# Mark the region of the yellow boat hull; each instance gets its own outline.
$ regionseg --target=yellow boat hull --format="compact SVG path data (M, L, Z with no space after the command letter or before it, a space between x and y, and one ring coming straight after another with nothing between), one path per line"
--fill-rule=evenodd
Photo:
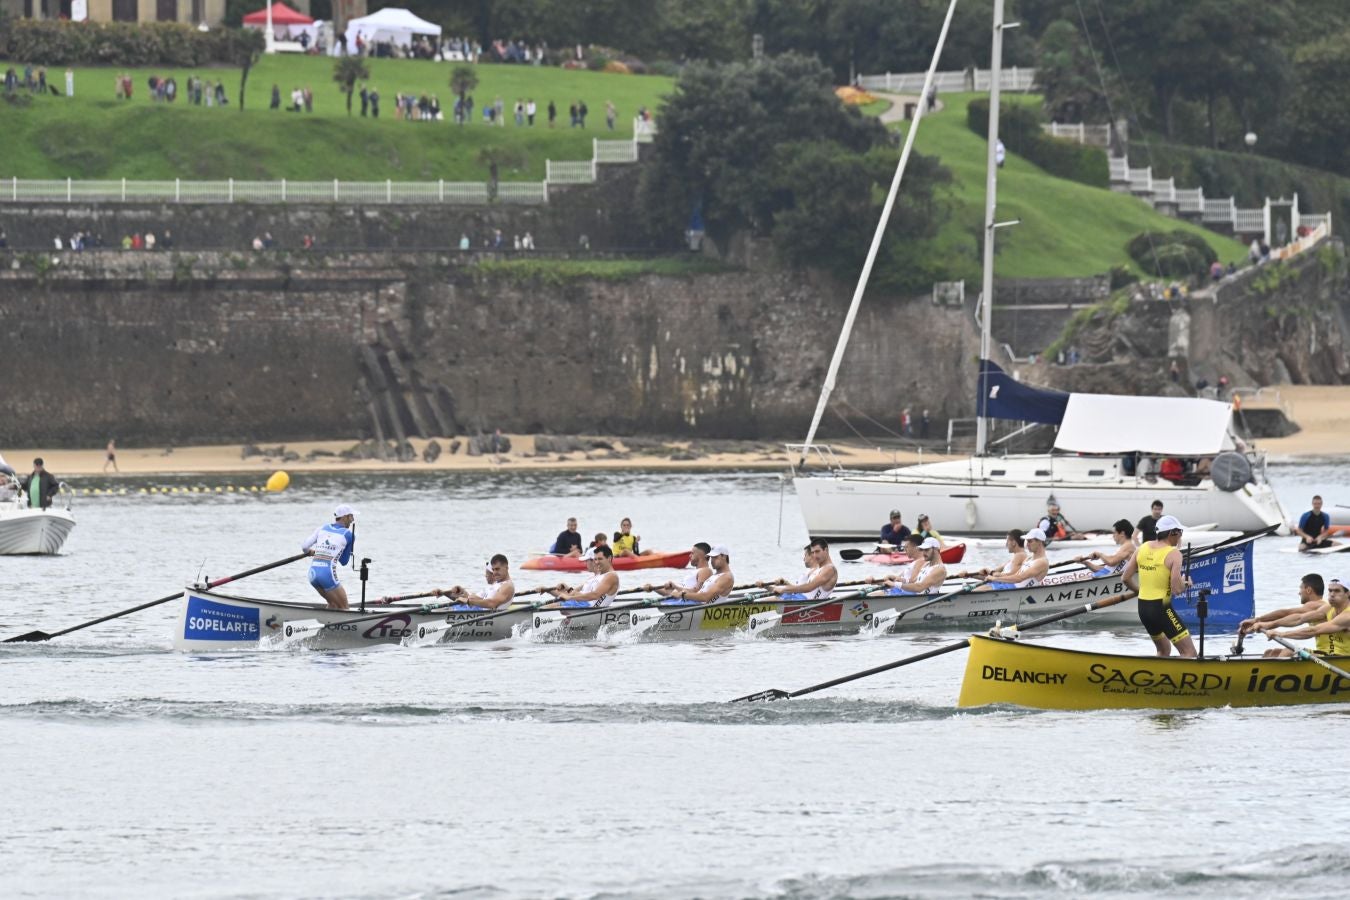
M1350 682L1316 663L1291 659L1240 658L1203 660L1129 656L1062 649L972 635L958 706L965 707L1004 704L1046 709L1182 709L1350 702ZM1330 658L1342 670L1350 666L1350 658Z

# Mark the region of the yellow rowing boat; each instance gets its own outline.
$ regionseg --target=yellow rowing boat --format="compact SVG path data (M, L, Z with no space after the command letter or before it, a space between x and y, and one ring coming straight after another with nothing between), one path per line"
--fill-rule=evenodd
M1350 681L1309 660L1264 658L1196 659L1141 657L1071 650L972 635L958 706L965 707L1004 704L1047 709L1126 709L1133 708L1186 709L1229 706L1267 706L1350 702ZM1350 659L1329 658L1344 668Z

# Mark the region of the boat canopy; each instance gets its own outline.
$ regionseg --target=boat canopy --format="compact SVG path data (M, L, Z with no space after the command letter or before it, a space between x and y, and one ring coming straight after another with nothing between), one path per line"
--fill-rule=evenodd
M1173 456L1212 456L1235 447L1230 431L1231 407L1226 403L1203 399L1072 393L1069 397L1054 446L1056 450L1094 454L1116 454L1134 452Z
M980 369L978 415L985 417L1058 425L1063 419L1070 394L1062 391L1032 387L1018 382L992 361L982 359Z

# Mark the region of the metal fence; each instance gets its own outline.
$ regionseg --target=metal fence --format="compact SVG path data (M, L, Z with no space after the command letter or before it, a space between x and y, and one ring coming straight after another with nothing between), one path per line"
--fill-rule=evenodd
M1084 144L1105 147L1109 145L1111 136L1111 127L1107 125L1090 125L1082 123L1071 123L1067 124L1053 123L1042 124L1042 129L1053 137L1062 139L1071 140Z
M989 91L992 79L990 70L977 69L935 72L934 85L939 93L978 91ZM863 75L858 77L858 85L865 90L916 94L922 91L926 73L888 73L877 75ZM1015 92L1026 92L1034 89L1036 72L1034 68L1011 67L1002 70L1000 84L1001 90Z

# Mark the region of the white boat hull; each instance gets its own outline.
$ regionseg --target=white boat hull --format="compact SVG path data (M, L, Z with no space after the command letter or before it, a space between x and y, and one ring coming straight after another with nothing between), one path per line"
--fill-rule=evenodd
M24 508L0 512L0 555L47 555L59 553L75 524L74 516L69 511L52 509L42 510Z
M1121 476L1115 461L1087 458L1037 456L977 459L902 468L881 473L839 472L816 476L799 476L793 481L809 535L840 541L875 539L892 509L900 509L911 523L924 513L941 531L991 535L1005 534L1010 528L1029 529L1037 523L1051 494L1057 499L1065 516L1078 529L1109 531L1116 520L1136 521L1148 513L1153 500L1163 500L1166 512L1186 523L1212 523L1215 529L1241 532L1282 525L1287 518L1269 484L1250 484L1235 492L1220 491L1208 480L1193 487Z

